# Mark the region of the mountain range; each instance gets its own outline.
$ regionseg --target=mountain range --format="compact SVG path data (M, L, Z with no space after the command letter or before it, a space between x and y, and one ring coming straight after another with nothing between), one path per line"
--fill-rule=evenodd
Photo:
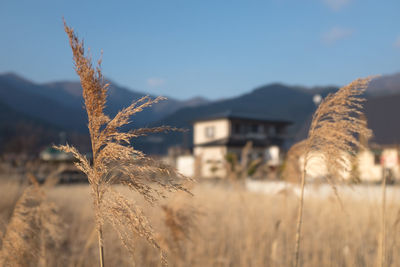
M334 86L317 87L309 88L298 86L289 86L282 84L276 83L259 87L250 92L234 98L218 101L195 107L189 107L183 108L167 116L155 125L175 125L179 127L191 129L191 124L195 119L226 111L263 114L268 118L287 120L293 122L292 126L288 130L288 139L287 146L306 138L309 126L313 113L317 107L312 98L316 95L323 97L338 90L338 87ZM395 121L398 121L397 114L400 114L400 73L396 74L383 76L374 79L370 84L366 91L365 96L367 100L365 104L365 112L368 122L369 127L373 130L374 136L370 141L381 145L396 144L400 142L400 125ZM164 136L154 140L160 144L158 148L162 147L161 144L178 144L183 143L190 147L192 138L192 132L188 131L184 137L179 133ZM143 147L149 147L144 139ZM147 142L151 143L154 139L150 137Z
M315 87L311 88L275 83L259 87L242 95L222 100L212 101L199 97L183 101L171 98L156 105L136 115L131 126L136 127L166 125L190 129L185 133L174 133L166 135L157 135L143 138L137 143L136 147L150 153L165 153L169 146L183 144L190 148L192 139L191 130L191 124L195 119L206 116L227 111L262 114L268 118L288 120L294 122L289 131L292 142L302 138L307 130L307 123L316 107L312 97L318 94L323 97L337 90L336 86ZM23 140L31 138L29 134L22 134L26 132L37 133L37 149L49 142L58 142L58 133L62 131L67 132L69 142L87 143L87 121L81 94L82 90L79 82L69 81L64 81L41 84L35 83L13 73L0 74L0 149L9 148L14 136L23 135L18 138L21 148L25 146ZM379 77L372 81L366 93L367 101L365 109L369 125L375 133L373 141L382 144L399 143L400 127L396 122L400 109L400 73ZM120 110L146 94L120 86L110 80L111 85L109 91L106 112L112 116ZM21 125L29 125L29 129L21 130ZM33 143L28 149L32 149Z
M87 120L82 97L82 91L80 83L76 81L63 81L50 83L40 84L35 83L13 73L0 74L0 116L2 119L0 126L0 150L16 136L22 140L27 138L18 137L23 133L18 129L17 125L30 125L30 131L34 132L40 129L48 129L49 137L42 141L47 142L58 142L58 133L62 131L67 132L69 137L81 135L84 140L87 135ZM153 107L145 110L135 116L132 127L142 127L153 123L183 107L204 104L208 102L205 98L197 97L186 101L182 101L174 99L168 99L159 103ZM113 82L110 82L106 111L109 115L113 116L120 110L146 94L128 89L120 86Z

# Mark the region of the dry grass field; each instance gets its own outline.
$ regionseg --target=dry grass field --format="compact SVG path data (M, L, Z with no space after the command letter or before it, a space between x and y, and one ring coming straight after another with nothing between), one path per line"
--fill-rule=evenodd
M193 197L183 193L168 198L160 203L164 208L149 205L140 195L134 196L136 202L143 206L156 232L157 239L167 252L169 266L292 266L298 202L298 197L289 190L281 190L276 193L263 193L251 192L239 187L233 187L228 184L217 185L206 183L199 183L192 189ZM380 225L380 204L374 196L352 198L349 194L343 195L344 211L333 197L325 197L309 194L314 189L310 188L305 199L302 243L300 266L376 266L378 257L378 241ZM49 245L39 261L41 266L95 266L99 264L97 240L89 185L63 185L53 187L47 190L48 201L55 203L63 223L56 239L61 241L59 245ZM116 232L107 229L111 226L106 224L104 242L106 266L161 266L159 252L140 237L135 240L135 255L133 260L121 244ZM387 201L387 251L386 260L387 266L400 266L399 246L400 206L395 197L398 188L392 188ZM0 188L0 226L3 234L15 204L23 190L19 184L3 181ZM168 214L167 210L174 211Z
M362 117L362 96L371 78L358 79L325 98L314 113L307 139L300 143L301 153L296 152L295 163L303 155L302 169L290 175L302 183L299 187L287 184L279 190L269 190L275 183L254 184L246 183L248 160L243 160L240 175L234 179L225 179L226 182L207 182L195 183L172 168L147 156L133 147L135 138L154 133L181 130L167 126L124 130L134 115L164 99L145 96L111 117L104 113L109 85L104 80L99 63L94 68L91 57L85 53L83 43L65 23L65 30L69 38L76 70L80 78L87 115L92 148L92 160L68 144L54 147L75 157L75 166L87 176L89 185L56 185L56 174L49 174L41 186L28 167L19 175L31 183L22 185L11 179L3 180L0 189L0 266L162 266L248 266L400 266L398 251L400 208L396 186L386 190L384 178L382 191L358 186L353 192L340 185L349 169L346 159L352 162L357 152L367 146L358 139L368 139L371 133ZM322 154L327 165L326 184L306 184L308 162L316 152ZM293 155L296 145L287 153Z

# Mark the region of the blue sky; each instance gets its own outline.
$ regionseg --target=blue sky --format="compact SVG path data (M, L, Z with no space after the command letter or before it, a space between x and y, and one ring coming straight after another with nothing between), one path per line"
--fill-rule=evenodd
M342 85L358 77L376 74L388 74L400 71L400 0L266 0L260 1L246 0L196 0L86 1L39 1L7 1L1 0L0 5L0 72L15 72L36 82L44 82L60 80L78 80L73 68L71 54L62 24L63 16L90 48L95 59L103 49L103 73L119 84L140 91L157 95L164 95L182 99L200 95L212 99L242 94L258 86L273 82L310 86L335 84Z

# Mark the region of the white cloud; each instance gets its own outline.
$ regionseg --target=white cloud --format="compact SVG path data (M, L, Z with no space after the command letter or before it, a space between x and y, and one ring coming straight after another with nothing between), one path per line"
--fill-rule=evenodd
M350 37L353 33L354 31L351 29L344 28L338 27L333 27L327 32L322 35L322 41L326 44L333 44L340 40Z
M156 87L164 85L166 83L165 79L154 77L147 79L147 85L151 87Z
M394 43L394 45L396 48L400 48L400 36L398 36Z
M350 0L323 0L324 3L331 9L335 11L337 11L339 10L350 3L352 1Z

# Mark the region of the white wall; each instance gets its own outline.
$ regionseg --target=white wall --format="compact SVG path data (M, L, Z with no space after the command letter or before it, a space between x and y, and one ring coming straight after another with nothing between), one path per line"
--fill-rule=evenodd
M176 167L179 172L184 175L188 177L192 177L194 176L195 160L194 156L190 155L181 155L183 156L178 156L176 162Z
M385 148L382 152L382 160L375 165L375 154L368 150L360 151L357 156L358 172L359 178L364 182L379 182L382 180L383 166L392 171L393 177L395 179L400 179L400 172L398 158L398 151L394 148ZM327 168L323 153L311 152L310 157L306 166L308 179L313 179L325 177L327 174ZM343 174L343 178L347 179L351 177L351 171L352 167L348 155L344 154L342 156L346 163L346 169ZM303 169L304 156L299 159L300 168Z
M265 158L268 165L273 166L278 166L280 163L280 150L278 146L269 146L265 151Z
M386 168L391 170L394 177L392 178L398 179L400 178L400 174L398 158L398 150L395 148L385 148L382 152L379 163L375 164L375 155L370 151L363 151L359 153L358 158L358 167L361 180L371 182L378 182L382 180L383 168Z
M325 178L328 174L328 170L326 161L323 153L314 151L309 153L308 158L307 166L306 167L307 179L314 179ZM351 163L347 154L343 152L342 156L345 166L345 168L341 174L343 179L349 179L351 176L351 172L352 168ZM304 156L299 159L300 168L302 171L304 163Z
M358 157L358 170L360 178L362 181L371 182L377 182L381 181L382 175L382 166L379 164L375 164L375 158L374 154L370 151L365 150L360 152L359 153L357 157Z
M194 145L196 145L203 144L208 142L225 138L228 138L230 133L230 124L229 120L225 119L218 119L220 120L216 120L196 122L194 125ZM206 135L206 128L209 127L214 127L214 137L210 138L209 139Z
M200 176L204 178L212 178L217 177L224 178L226 175L225 161L225 157L227 153L226 147L221 146L219 147L194 147L194 153L195 157L200 157Z

